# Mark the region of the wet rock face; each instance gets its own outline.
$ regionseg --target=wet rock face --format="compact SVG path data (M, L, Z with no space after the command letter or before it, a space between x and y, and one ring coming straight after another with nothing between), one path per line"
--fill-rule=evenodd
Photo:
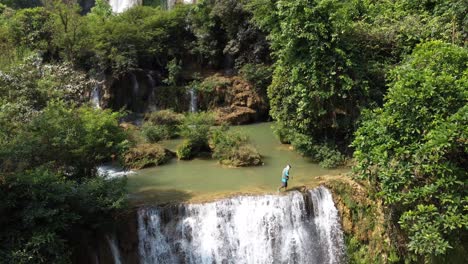
M156 110L156 101L155 97L157 94L157 86L161 84L157 82L159 76L155 72L139 70L139 71L130 72L118 78L114 78L109 76L106 79L106 83L103 90L105 91L103 101L106 102L105 106L116 110L124 108L137 113L142 113Z
M250 123L264 120L268 115L268 106L264 97L260 95L254 86L239 76L228 77L216 74L205 79L202 86L199 96L201 109L210 110L214 110L217 114L217 119L218 123L226 123L238 125Z
M82 9L81 13L84 14L85 14L89 13L91 9L95 4L95 0L79 0L78 2Z
M220 107L215 110L218 123L226 123L234 125L246 124L251 123L256 121L257 112L253 109L247 107L231 106L226 107Z
M138 254L138 247L139 243L138 234L138 228L137 215L135 211L130 211L116 217L113 224L105 227L105 230L98 230L93 233L82 233L74 235L76 243L72 255L72 263L81 264L85 263L90 264L114 264L118 263L129 264L136 264L140 263L140 258Z

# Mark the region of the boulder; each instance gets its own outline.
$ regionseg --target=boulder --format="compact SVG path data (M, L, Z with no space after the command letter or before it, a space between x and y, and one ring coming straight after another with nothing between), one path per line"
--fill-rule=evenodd
M237 125L251 123L256 121L257 111L251 108L238 106L229 106L231 107L226 107L216 108L215 113L216 123L221 124L226 124Z
M217 114L217 120L219 124L224 122L235 125L244 124L260 121L268 116L268 105L265 98L261 95L251 83L238 76L229 77L218 74L216 74L204 79L200 86L199 97L200 109L215 111Z
M173 152L165 148L158 144L140 144L130 149L124 154L123 161L126 167L132 169L141 169L153 166L157 166L166 163L176 155Z

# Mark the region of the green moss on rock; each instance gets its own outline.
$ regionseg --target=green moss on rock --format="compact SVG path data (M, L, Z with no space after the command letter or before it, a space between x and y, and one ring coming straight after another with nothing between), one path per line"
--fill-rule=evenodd
M141 169L153 166L161 165L168 162L175 154L158 144L140 144L128 150L125 154L123 158L124 163L126 167L133 169Z

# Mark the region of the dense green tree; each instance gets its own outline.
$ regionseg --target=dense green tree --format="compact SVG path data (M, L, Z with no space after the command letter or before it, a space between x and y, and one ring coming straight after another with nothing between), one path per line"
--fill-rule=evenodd
M182 58L183 54L187 54L187 43L191 40L191 35L188 31L185 23L187 8L182 7L169 11L164 11L158 8L140 6L131 9L121 14L114 16L107 16L104 9L104 15L97 14L100 9L94 9L88 16L88 23L89 29L92 33L89 40L92 44L91 51L96 55L91 59L99 65L92 65L101 69L111 70L115 77L138 68L151 68L164 69L167 62L175 58ZM99 17L102 19L95 19Z
M50 19L50 13L46 11L43 7L36 7L38 8L23 9L19 10L15 13L10 26L11 31L16 44L26 47L32 50L46 51L50 48L52 33L48 26Z
M263 31L251 20L252 16L251 12L245 7L248 1L226 0L206 0L199 3L195 6L189 16L191 28L197 38L194 42L194 46L192 50L198 57L200 63L206 63L215 67L220 67L231 68L235 66L238 69L247 63L270 63L269 50L269 45L266 39L266 33Z
M269 88L269 95L271 107L271 115L279 122L280 126L289 130L288 134L297 134L305 136L313 144L331 143L340 145L345 148L350 141L354 127L354 122L360 114L360 109L377 100L383 85L369 86L370 78L368 61L361 60L353 43L353 39L349 37L353 33L352 22L357 16L357 6L351 1L316 0L286 1L278 1L260 0L252 2L251 7L254 13L254 19L264 28L270 32L269 38L276 61L272 84Z
M436 41L420 44L412 54L399 66L392 71L390 77L390 87L383 107L367 114L364 122L358 130L354 141L357 175L369 181L391 210L392 214L408 237L408 249L415 254L426 256L427 261L431 256L443 254L453 247L467 242L462 240L468 227L467 207L468 203L467 181L468 133L468 72L467 67L468 53L466 49Z
M87 28L85 24L85 19L80 14L81 9L76 0L45 0L44 3L46 8L48 9L52 16L52 20L50 24L53 34L53 42L61 53L61 57L69 61L74 61L77 57L85 45L89 44L86 40L85 36L87 36Z
M25 8L32 8L37 7L42 5L42 1L40 0L0 0L0 3L12 8L18 9Z
M62 102L50 102L45 109L33 117L31 121L21 126L10 134L4 133L5 137L0 150L0 162L2 170L7 172L16 171L22 171L26 169L32 169L39 166L43 166L73 178L92 177L96 175L96 166L105 161L110 160L112 155L117 156L126 149L126 135L118 124L119 113L113 113L109 110L104 111L85 106L79 108L66 105Z
M78 238L73 236L76 232L91 232L96 229L108 225L112 216L117 210L122 209L125 204L124 180L118 179L111 180L100 178L89 179L79 182L68 180L66 175L55 173L42 169L36 169L31 171L20 172L10 175L0 174L0 194L2 198L0 202L0 223L2 227L0 231L0 258L2 263L69 263L74 241Z
M62 100L79 104L82 104L88 101L87 95L91 91L92 83L83 72L75 70L70 63L54 64L43 64L40 56L35 55L25 59L21 64L13 67L3 72L0 71L0 106L3 104L9 104L9 108L17 110L12 112L11 121L16 122L24 122L30 119L31 116L45 107L50 100Z

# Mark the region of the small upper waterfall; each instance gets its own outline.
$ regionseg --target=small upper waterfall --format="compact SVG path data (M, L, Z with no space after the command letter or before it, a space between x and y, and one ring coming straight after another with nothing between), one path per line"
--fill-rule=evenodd
M156 95L156 83L154 79L151 74L148 73L147 75L150 86L150 93L148 103L148 110L151 111L155 111L157 110Z
M197 102L198 104L197 96L197 92L195 88L191 88L189 91L190 97L190 112L197 112Z
M286 195L243 196L202 204L191 204L168 208L141 208L138 212L138 230L140 263L247 263L345 263L345 249L337 211L334 205L330 192L325 187L319 187L305 194L298 192L292 192Z
M113 12L116 13L121 13L127 10L132 7L143 4L143 0L109 0L109 4L111 7ZM176 3L193 4L197 2L196 0L160 0L159 2L162 7L169 10L173 9L176 4Z
M97 83L91 92L91 102L94 107L100 109L101 107L100 103L101 95L99 83L98 85Z
M131 73L130 75L131 77L132 87L132 91L134 97L138 96L139 90L139 84L137 78L135 74Z
M121 260L120 252L118 248L116 240L114 236L108 236L107 239L113 258L115 264L120 264L122 263Z
M132 97L131 98L131 102L133 106L133 108L136 108L136 106L139 96L139 91L140 89L138 80L135 74L134 73L130 73L130 76L132 88L131 93Z
M109 0L109 4L111 7L113 12L116 13L121 13L132 7L136 6L137 5L142 5L142 0Z
M165 0L165 1L163 0L163 5L166 9L170 10L174 8L174 6L178 3L189 4L193 4L197 3L197 0Z

